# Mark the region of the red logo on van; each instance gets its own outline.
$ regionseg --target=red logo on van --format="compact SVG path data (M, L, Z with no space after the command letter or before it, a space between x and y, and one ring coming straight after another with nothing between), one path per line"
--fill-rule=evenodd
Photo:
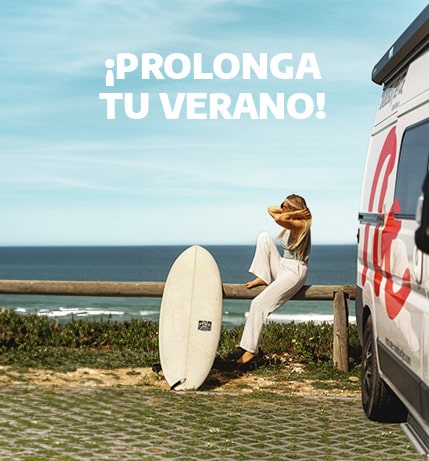
M401 275L402 283L399 291L394 291L393 268L395 260L400 254L393 254L393 246L401 228L401 222L394 217L394 213L399 211L399 203L394 201L387 218L384 228L378 224L375 228L367 224L365 228L363 253L364 267L362 275L362 286L366 282L370 257L374 270L374 290L377 297L382 296L381 288L382 280L386 280L384 294L386 310L389 317L393 320L398 315L411 291L410 281L411 277L410 270L406 267ZM369 198L368 212L382 213L387 191L389 178L394 168L397 148L396 129L394 126L388 134L382 148L376 168ZM369 236L371 228L374 228L372 252L369 255ZM378 191L378 204L375 203ZM407 257L406 252L400 256Z

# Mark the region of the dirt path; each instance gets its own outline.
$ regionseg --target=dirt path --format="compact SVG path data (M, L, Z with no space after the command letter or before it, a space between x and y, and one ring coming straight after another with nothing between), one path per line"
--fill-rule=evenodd
M169 390L168 384L162 376L162 372L156 373L150 368L128 368L108 370L104 369L80 368L71 372L60 372L38 369L31 369L24 371L17 371L5 366L0 368L0 385L31 385L55 387L74 386L86 387L95 386L117 387L121 386L144 387ZM250 372L246 373L212 371L201 389L203 391L219 392L250 393L257 391L263 391L282 394L299 395L306 395L349 396L358 397L360 393L356 380L351 378L352 382L347 387L333 381L323 381L323 390L319 383L306 379L298 380L290 378L290 373L300 374L303 370L297 364L293 370L284 370L268 373L263 375Z

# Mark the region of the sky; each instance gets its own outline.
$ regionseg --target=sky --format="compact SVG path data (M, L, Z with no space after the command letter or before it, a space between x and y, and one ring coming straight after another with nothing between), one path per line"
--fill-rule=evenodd
M265 230L275 236L279 230L267 212L267 206L280 204L289 193L303 195L313 215L312 239L315 244L356 244L357 220L366 152L381 88L370 80L372 68L414 18L425 8L427 1L269 0L2 0L0 8L0 124L0 184L1 246L54 245L253 244L258 233ZM266 56L268 64L283 56L277 69L285 74L285 66L291 67L292 78L278 78L268 65L267 79L252 73L249 80L243 77L243 52L255 57ZM259 111L260 94L268 94L273 99L279 93L286 103L282 118L269 113L265 120ZM156 53L166 65L159 68L164 79L155 78L155 72L143 79L143 54ZM201 69L205 74L220 69L211 79L197 79L193 54L201 56ZM99 94L116 94L115 118L108 119L108 102ZM218 94L231 103L227 111L232 117L215 111ZM324 93L324 118L317 117L317 93ZM128 56L128 71L119 78L119 56ZM177 119L168 119L166 102L162 103L160 93L177 112ZM313 65L304 63L299 77L300 60L313 55ZM181 74L183 61L191 66L189 74ZM124 93L133 103L125 113ZM140 106L142 94L147 96L147 105ZM238 64L239 72L232 78L232 68ZM143 113L144 118L133 118L130 113ZM114 82L106 79L110 69Z

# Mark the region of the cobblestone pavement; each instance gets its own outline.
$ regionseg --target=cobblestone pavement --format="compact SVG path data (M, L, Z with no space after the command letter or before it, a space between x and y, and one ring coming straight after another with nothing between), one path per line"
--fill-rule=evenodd
M60 460L64 461L93 460L162 460L166 459L189 460L348 460L387 460L410 461L420 459L398 425L384 425L367 421L358 399L347 397L311 397L278 395L266 392L247 394L230 394L210 392L177 393L170 391L125 387L114 388L96 387L91 388L77 387L54 388L34 386L0 386L1 395L0 414L0 460Z

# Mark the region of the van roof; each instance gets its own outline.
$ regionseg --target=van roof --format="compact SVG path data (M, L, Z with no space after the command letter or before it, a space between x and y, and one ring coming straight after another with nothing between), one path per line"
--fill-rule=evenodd
M382 84L392 76L392 74L397 72L410 60L413 55L419 51L424 44L425 40L429 37L429 4L425 8L401 35L387 52L383 56L374 67L372 73L372 80L378 84Z

